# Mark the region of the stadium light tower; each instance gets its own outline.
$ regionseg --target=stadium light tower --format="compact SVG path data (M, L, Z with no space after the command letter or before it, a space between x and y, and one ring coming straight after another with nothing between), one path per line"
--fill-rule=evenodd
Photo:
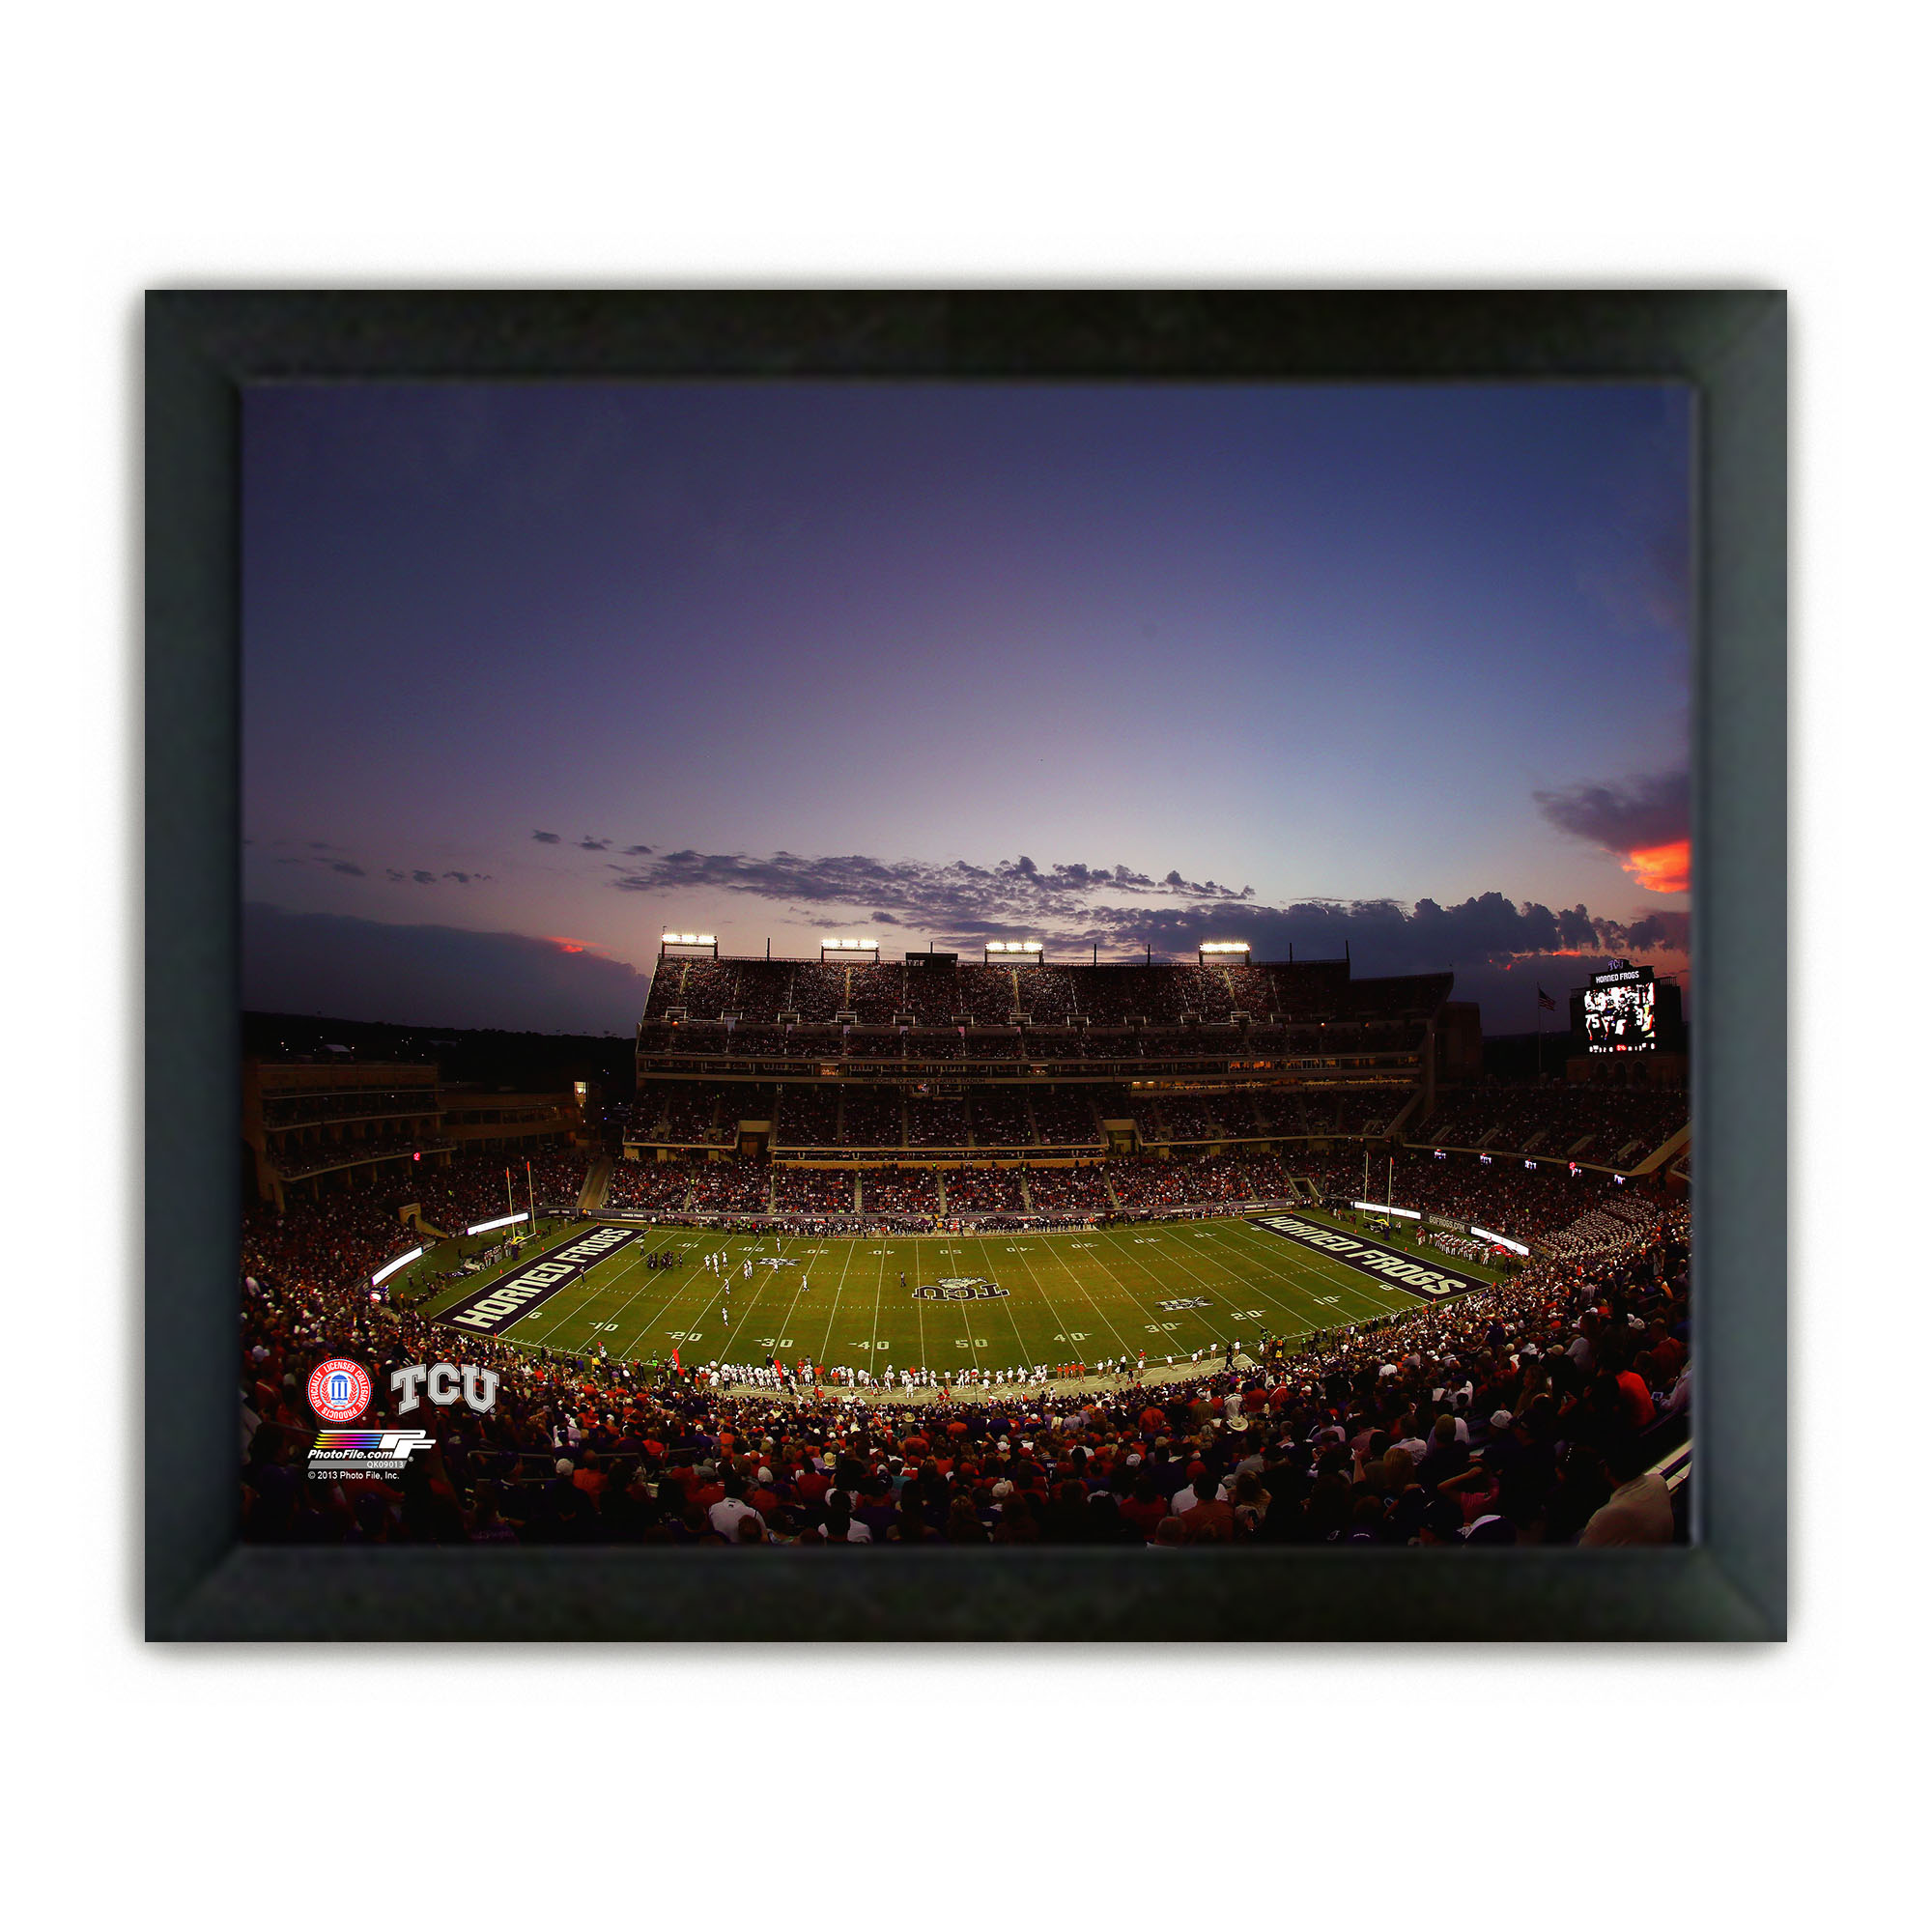
M820 956L821 963L829 957L841 958L869 954L876 964L880 952L877 941L859 938L826 936L821 938Z
M1197 962L1203 964L1207 963L1210 955L1228 958L1234 962L1243 961L1252 950L1247 942L1203 942L1197 950Z
M1034 940L1006 942L994 941L986 943L982 952L982 963L991 963L995 955L999 955L1003 963L1043 963L1043 943Z
M696 932L675 932L668 930L661 934L660 956L661 960L668 952L686 953L707 952L713 959L718 957L718 943L715 935Z

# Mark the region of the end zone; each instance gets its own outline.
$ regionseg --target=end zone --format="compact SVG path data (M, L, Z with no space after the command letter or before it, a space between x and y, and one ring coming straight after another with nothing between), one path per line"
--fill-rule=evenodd
M1405 1254L1366 1242L1336 1229L1291 1214L1257 1216L1249 1223L1318 1252L1350 1269L1429 1300L1492 1286L1490 1282L1445 1265L1428 1265Z
M602 1261L639 1236L634 1229L597 1228L550 1251L543 1258L496 1283L493 1287L432 1319L440 1323L463 1326L469 1331L495 1335L513 1320L518 1320Z

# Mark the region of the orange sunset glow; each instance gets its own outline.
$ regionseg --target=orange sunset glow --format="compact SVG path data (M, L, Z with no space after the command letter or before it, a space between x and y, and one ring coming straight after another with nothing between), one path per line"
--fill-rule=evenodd
M1663 894L1687 893L1690 888L1690 845L1688 838L1660 845L1630 851L1622 861L1623 867L1642 889Z

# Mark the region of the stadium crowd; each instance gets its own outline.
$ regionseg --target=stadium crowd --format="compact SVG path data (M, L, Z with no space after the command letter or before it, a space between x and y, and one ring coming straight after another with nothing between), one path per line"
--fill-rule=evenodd
M948 1213L1022 1213L1027 1207L1021 1175L1011 1169L976 1168L949 1169L944 1176Z
M778 1214L850 1215L854 1213L854 1174L834 1169L781 1168L774 1173L773 1205Z
M459 1156L444 1167L426 1164L412 1177L413 1193L423 1221L446 1234L459 1233L471 1223L512 1212L529 1210L534 1192L536 1212L571 1212L576 1208L589 1167L589 1154L578 1150L544 1147L526 1151L480 1152Z
M298 1180L342 1168L346 1164L361 1164L374 1160L407 1162L421 1154L449 1152L455 1144L433 1135L414 1133L405 1136L345 1134L340 1138L318 1137L297 1144L292 1139L276 1148L274 1159L277 1171L285 1180Z
M819 1548L834 1544L1199 1546L1274 1542L1328 1547L1667 1543L1681 1534L1667 1485L1649 1466L1688 1430L1690 1399L1688 1213L1672 1208L1611 1257L1542 1261L1506 1284L1290 1350L1258 1337L1251 1354L1157 1386L1120 1363L1112 1385L1062 1389L1037 1379L940 1391L937 1402L885 1405L794 1369L791 1391L726 1392L708 1368L547 1358L466 1335L460 1359L499 1377L488 1412L422 1405L411 1419L435 1439L394 1481L312 1480L303 1463L315 1427L303 1394L311 1368L336 1354L368 1366L377 1394L367 1421L394 1417L390 1370L451 1357L451 1332L371 1300L362 1283L384 1236L376 1204L342 1198L277 1218L251 1212L244 1230L238 1376L242 1409L243 1533L252 1541L347 1545L625 1543Z
M1069 1167L1032 1167L1027 1170L1027 1187L1035 1213L1056 1222L1069 1222L1112 1213L1115 1205L1108 1191L1105 1176L1099 1165L1091 1163Z
M605 1201L606 1210L615 1213L676 1213L682 1211L690 1200L693 1169L684 1161L619 1161L613 1163Z
M1535 1152L1548 1158L1576 1156L1603 1164L1628 1146L1649 1153L1684 1126L1688 1119L1688 1096L1681 1091L1570 1086L1553 1082L1539 1086L1481 1086L1444 1100L1423 1125L1410 1131L1435 1146Z
M1503 1154L1485 1156L1409 1149L1393 1156L1393 1195L1395 1204L1483 1226L1531 1243L1550 1240L1585 1213L1622 1197L1626 1189L1610 1175L1584 1168L1573 1174L1565 1161L1527 1163L1522 1157ZM1367 1171L1367 1196L1363 1197L1364 1168L1360 1156L1333 1158L1311 1171L1328 1201L1345 1203L1357 1198L1382 1200L1390 1188L1391 1157L1381 1152L1371 1156Z
M867 1216L900 1217L923 1217L928 1221L939 1212L939 1191L936 1174L930 1169L867 1170L862 1179L865 1212Z

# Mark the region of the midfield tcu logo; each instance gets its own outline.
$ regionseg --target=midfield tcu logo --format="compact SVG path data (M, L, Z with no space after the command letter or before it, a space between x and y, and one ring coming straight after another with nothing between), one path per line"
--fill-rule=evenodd
M942 1278L935 1284L916 1287L913 1297L918 1300L959 1301L1007 1297L1008 1292L991 1281L983 1278L958 1276Z
M429 1400L438 1406L450 1406L458 1400L459 1386L462 1399L477 1413L492 1409L500 1376L494 1370L440 1362L433 1365L411 1365L392 1372L389 1378L392 1392L400 1395L396 1413L408 1413L420 1406L420 1392L426 1380Z

